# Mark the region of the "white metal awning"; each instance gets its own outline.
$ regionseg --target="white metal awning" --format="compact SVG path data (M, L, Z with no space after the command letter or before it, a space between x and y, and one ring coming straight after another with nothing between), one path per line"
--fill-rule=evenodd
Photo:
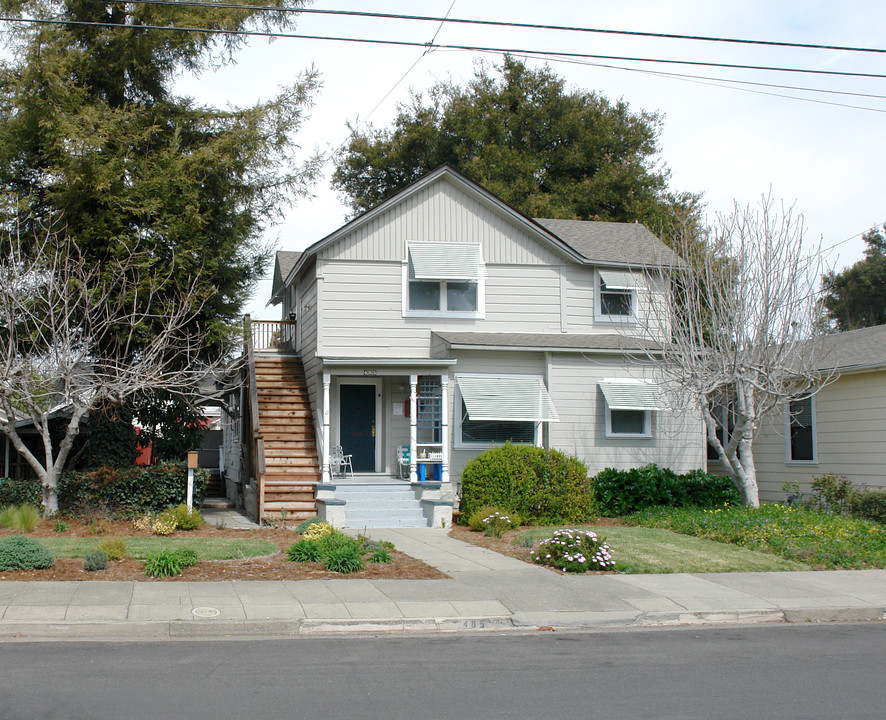
M599 272L601 279L607 290L621 290L634 289L638 287L638 279L629 271L606 269L600 269Z
M470 420L526 421L541 422L555 422L559 420L554 404L541 378L533 377L491 376L457 376L456 378Z
M408 247L410 266L410 278L418 280L454 280L479 281L482 269L481 249L479 244L473 243L410 243Z
M635 383L619 382L600 382L600 387L608 405L611 410L664 410L664 405L660 386L652 383L639 382Z

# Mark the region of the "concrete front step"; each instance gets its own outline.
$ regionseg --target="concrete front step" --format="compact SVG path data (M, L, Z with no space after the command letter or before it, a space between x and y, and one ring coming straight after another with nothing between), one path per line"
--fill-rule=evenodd
M428 527L428 522L423 513L420 502L416 498L409 484L403 483L349 483L336 485L334 492L335 500L344 500L345 527L350 529L397 527Z

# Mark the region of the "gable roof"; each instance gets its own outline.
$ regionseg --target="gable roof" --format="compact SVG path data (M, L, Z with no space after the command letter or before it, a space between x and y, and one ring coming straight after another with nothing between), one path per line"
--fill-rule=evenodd
M277 298L278 294L284 286L288 276L304 253L296 251L276 251L275 264L273 277L272 294L272 299Z
M279 302L281 291L307 262L323 249L360 226L369 222L395 205L432 183L444 178L459 185L466 192L482 199L509 217L536 239L581 264L607 264L632 267L643 267L661 263L669 265L680 264L680 259L660 240L640 223L622 223L590 221L541 219L532 220L449 165L443 165L308 247L303 253L278 252L272 296L269 304ZM277 269L283 270L280 256L285 254L298 256L287 273L281 273L279 286L277 280Z
M836 369L842 373L886 368L886 325L872 327L838 333L820 338L822 359L817 369L822 370Z

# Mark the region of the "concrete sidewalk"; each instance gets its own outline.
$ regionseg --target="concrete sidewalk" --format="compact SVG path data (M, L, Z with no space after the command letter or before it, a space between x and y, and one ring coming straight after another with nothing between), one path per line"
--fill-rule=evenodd
M436 567L451 577L441 580L351 580L188 582L0 582L0 637L127 639L218 637L247 635L294 636L327 633L445 632L550 628L576 629L701 624L867 620L886 620L886 570L809 572L575 576L558 573L452 539L441 529L369 530L372 538L392 541L398 549Z

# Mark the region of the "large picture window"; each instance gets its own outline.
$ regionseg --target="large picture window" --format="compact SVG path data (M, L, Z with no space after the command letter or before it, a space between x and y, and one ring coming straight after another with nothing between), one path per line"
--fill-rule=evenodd
M456 417L456 445L490 445L508 442L534 444L539 440L539 428L541 423L558 421L556 410L541 377L536 376L490 375L460 375L455 377L458 385L460 401L456 406L460 411Z
M814 416L814 408L812 396L789 401L788 433L787 440L788 461L796 462L814 462L816 458L815 447Z
M483 266L479 244L459 243L409 243L407 250L406 285L404 293L404 314L424 315L443 314L452 316L479 317L483 310Z

